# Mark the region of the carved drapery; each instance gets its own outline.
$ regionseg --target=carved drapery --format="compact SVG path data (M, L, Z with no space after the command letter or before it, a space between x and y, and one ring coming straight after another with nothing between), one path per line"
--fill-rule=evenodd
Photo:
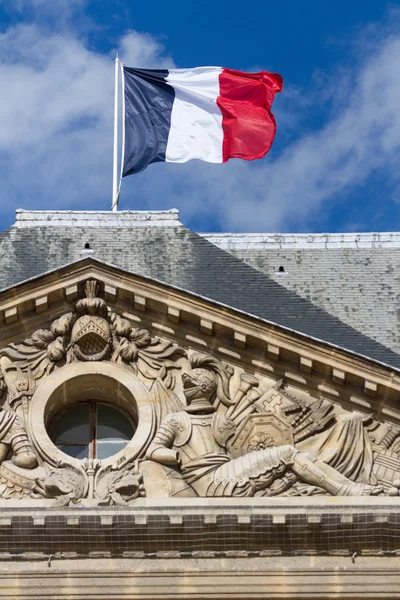
M58 318L46 329L38 329L28 339L8 345L0 351L0 390L2 405L0 416L0 495L4 498L52 499L62 505L86 504L115 505L133 504L138 497L155 495L183 497L210 496L228 497L326 494L331 495L400 495L400 428L380 422L370 415L351 413L323 398L309 399L289 393L283 380L267 387L262 378L233 367L209 355L192 352L153 335L148 329L134 327L130 321L111 309L101 297L98 284L91 280L86 283L84 297L78 300L73 311ZM48 422L64 407L94 394L124 408L135 422L135 433L125 449L106 459L79 460L66 455L53 444L47 433Z

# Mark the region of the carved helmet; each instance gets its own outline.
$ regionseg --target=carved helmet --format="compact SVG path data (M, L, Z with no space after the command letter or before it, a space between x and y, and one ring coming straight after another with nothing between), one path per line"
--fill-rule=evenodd
M77 320L72 329L71 336L71 342L73 345L75 354L79 359L89 361L100 360L105 357L109 350L111 342L111 332L109 323L103 317L99 317L88 315L84 315Z
M188 372L183 374L182 377L184 392L188 405L185 410L189 413L206 412L213 412L217 409L213 404L216 399L226 405L230 405L232 403L229 396L229 376L225 368L220 361L210 356L206 356L196 353L191 356L190 361L192 369Z
M97 297L98 289L97 283L92 280L88 280L85 285L86 298L79 300L76 305L76 312L82 314L78 319L73 326L71 334L71 344L73 347L75 355L81 360L90 361L101 360L105 358L111 348L112 338L110 325L105 317L108 311L107 306L104 300Z

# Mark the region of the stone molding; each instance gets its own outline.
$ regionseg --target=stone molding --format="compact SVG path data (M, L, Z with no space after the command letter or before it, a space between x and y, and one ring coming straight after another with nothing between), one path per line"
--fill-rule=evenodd
M400 517L394 498L381 498L349 499L345 498L303 499L273 499L269 505L253 499L242 499L240 503L227 499L191 499L186 501L170 498L167 505L159 499L138 499L132 508L79 508L49 507L44 499L39 508L24 506L27 502L2 501L0 523L1 560L12 560L17 552L27 557L33 553L40 557L67 558L89 558L99 556L141 559L186 558L237 558L250 561L255 557L275 557L322 556L343 557L368 556L400 558Z
M274 600L308 599L319 600L342 598L357 600L361 599L398 598L400 578L397 559L389 568L384 558L356 558L354 562L349 558L326 557L276 558L254 558L250 561L239 561L233 558L208 559L204 558L190 559L171 557L153 561L149 560L115 559L96 557L86 560L77 560L65 558L59 560L33 556L29 559L3 561L0 582L0 598L24 600L77 600L81 598L93 600L166 600L172 599L197 600L208 598L215 600L226 598L237 600L269 599Z
M343 249L400 248L400 232L362 232L360 233L319 233L305 234L257 233L205 233L199 234L212 243L224 250L287 250L292 249L296 250L309 249Z
M49 211L34 211L19 209L16 212L16 220L14 227L18 228L51 226L52 227L93 227L112 226L116 227L155 226L183 226L179 221L179 210L173 209L162 211L130 211L132 210L114 212L110 211L65 211L61 210Z

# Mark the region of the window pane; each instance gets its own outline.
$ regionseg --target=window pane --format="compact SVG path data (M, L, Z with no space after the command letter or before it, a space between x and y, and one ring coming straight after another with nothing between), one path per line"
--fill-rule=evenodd
M133 436L134 432L133 426L126 415L114 407L101 403L97 403L97 441L116 440L114 441L125 440L129 441Z
M88 450L88 446L68 445L57 445L57 447L68 455L75 458L80 459L89 458Z
M82 444L89 444L90 440L89 411L89 402L74 404L61 414L52 422L49 435L52 440L56 445L63 442L66 442Z
M127 446L127 442L113 443L102 442L98 442L96 449L96 458L101 459L107 458L117 453L121 450Z

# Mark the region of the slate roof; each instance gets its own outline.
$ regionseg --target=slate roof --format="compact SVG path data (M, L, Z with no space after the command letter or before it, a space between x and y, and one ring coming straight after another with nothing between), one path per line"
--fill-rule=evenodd
M168 213L133 213L129 212L109 213L19 213L16 224L0 235L0 289L8 288L18 283L60 267L93 253L93 257L131 273L146 276L210 299L268 321L400 369L400 355L358 331L301 296L185 227L179 222L176 210ZM91 249L84 249L88 243Z
M206 238L292 291L315 304L354 328L400 354L400 233L363 233L353 234L206 234ZM285 272L279 271L280 266Z

